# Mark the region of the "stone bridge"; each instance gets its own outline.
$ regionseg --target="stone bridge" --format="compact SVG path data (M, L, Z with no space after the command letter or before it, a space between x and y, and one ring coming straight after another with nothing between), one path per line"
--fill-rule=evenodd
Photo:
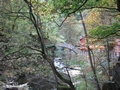
M60 43L55 45L56 46L66 48L67 48L76 53L77 54L81 51L76 47L70 44L64 43Z

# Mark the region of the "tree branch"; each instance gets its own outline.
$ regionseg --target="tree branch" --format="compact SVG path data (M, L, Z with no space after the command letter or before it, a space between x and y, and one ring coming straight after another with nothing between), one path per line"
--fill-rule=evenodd
M96 8L103 9L114 10L118 10L116 8L106 7L87 7L85 8L81 8L81 10L92 9L96 9L94 8L98 9Z
M28 48L32 50L35 50L41 53L42 51L38 49L28 46L25 46L21 48L20 49L13 52L9 53L3 57L0 61L2 61L6 60L7 57L7 60L10 60L10 55L13 57L15 53L17 53L26 48ZM18 56L14 58L11 59L17 59L21 57L22 56Z
M116 31L111 33L106 35L107 36L102 37L98 37L88 36L88 37L96 39L104 39L112 35L117 34L117 32L120 32L120 30L118 30Z
M54 73L64 82L68 84L71 88L71 90L75 90L75 88L73 84L72 85L72 81L65 78L61 76L61 75L56 69L51 59L49 58L48 57L45 50L45 47L42 35L41 30L41 28L37 25L37 21L32 11L31 5L30 2L29 2L26 0L24 0L28 6L29 10L30 19L34 26L38 35L39 41L41 45L42 51L42 55L45 60L47 60L47 61L50 65L52 69L53 73Z
M54 21L58 26L59 27L61 27L65 21L66 21L67 17L81 9L87 2L89 0L85 0L82 5L77 8L73 11L68 13L67 15L61 23L60 26L59 23L58 25L56 21Z

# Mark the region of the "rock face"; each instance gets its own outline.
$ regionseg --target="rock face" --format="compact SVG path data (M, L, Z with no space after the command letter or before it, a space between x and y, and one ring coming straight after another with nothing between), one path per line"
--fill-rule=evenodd
M117 89L115 90L120 90L120 62L119 60L116 64L116 65L113 69L113 80L115 83L115 85Z
M113 82L106 82L108 83L104 83L102 89L103 90L116 90L115 83Z
M117 0L117 9L120 13L120 0Z
M25 84L17 85L5 85L3 86L3 90L29 90L29 88L26 82Z
M103 84L102 90L120 90L120 61L118 60L118 62L116 62L116 65L113 67L113 74L112 77L114 77L112 78L112 81L110 81ZM120 58L119 58L120 59Z

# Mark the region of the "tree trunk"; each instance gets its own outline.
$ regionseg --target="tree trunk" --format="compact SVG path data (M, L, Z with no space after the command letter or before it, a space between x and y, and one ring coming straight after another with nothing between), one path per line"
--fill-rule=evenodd
M84 30L84 35L85 33L86 40L88 51L89 58L91 67L93 72L95 82L96 82L97 89L100 90L101 90L97 77L95 69L92 61L92 57L90 51L89 45L88 44L87 31L85 25L85 23L83 21L83 17L81 12L80 11L80 15L82 22Z

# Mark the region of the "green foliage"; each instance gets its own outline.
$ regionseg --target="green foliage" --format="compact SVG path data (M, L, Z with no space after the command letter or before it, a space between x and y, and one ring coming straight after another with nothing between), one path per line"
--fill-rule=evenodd
M40 74L46 77L50 75L51 71L50 72L51 69L48 64L43 60L41 52L41 47L39 42L38 41L37 33L35 32L35 28L33 24L29 21L30 19L29 12L28 14L29 8L28 10L27 4L25 4L24 0L6 0L3 5L1 10L0 11L1 16L0 17L0 24L1 22L0 29L0 34L2 34L9 38L8 47L9 50L4 50L4 55L8 55L8 59L5 59L4 63L0 62L7 65L6 66L4 74L7 76L12 77L13 75L23 73L39 75ZM60 27L59 27L55 24L53 19L57 19L57 23L59 20L65 16L69 13L73 12L79 7L83 5L84 0L42 0L44 1L38 0L29 0L27 1L31 1L32 6L33 14L37 20L37 27L41 28L43 30L41 30L43 37L48 39L54 43L59 42L65 42L65 37L67 42L71 42L75 44L76 37L77 35L77 38L80 33L79 29L75 27L78 27L76 26L72 26L71 21L75 20L74 19L70 20L67 21L70 22L64 25L64 26L65 28L60 31ZM99 38L103 38L108 36L114 33L117 33L120 27L119 23L114 23L113 25L109 26L100 26L92 30L89 31L90 35ZM103 6L109 6L113 7L115 3L110 2L110 0L106 1L107 0L90 0L80 9ZM80 65L83 69L87 67L88 66L85 62L85 61L74 61L69 63L72 65L75 64ZM62 48L58 47L57 46L56 56L63 56L66 54L65 53ZM85 87L85 83L82 79L82 81L78 87L77 86L78 90L85 90L86 86ZM88 88L91 90L93 90L93 88L90 81ZM18 50L26 46L30 46L32 48L25 48L21 50ZM59 17L58 13L64 13L63 16ZM51 56L52 52L48 50L46 51L48 51L48 55ZM60 33L64 33L64 36ZM14 52L16 52L14 54L10 54ZM5 78L1 77L1 80ZM67 24L69 26L65 27ZM45 47L48 49L47 46ZM80 11L80 10L81 9L77 10ZM76 60L76 58L73 59ZM63 30L64 32L61 31Z
M53 21L50 21L46 20L48 21L43 20L45 21L43 29L44 35L46 35L48 39L52 41L53 43L58 42L65 42L64 36L59 33L59 29Z
M87 8L94 8L95 6L95 8L99 7L103 7L110 8L115 7L116 3L115 4L115 0L88 0L87 3L82 7Z
M95 90L94 85L93 87L92 83L88 82L90 83L87 82L88 86L86 87L85 81L83 79L80 84L77 86L76 90L86 90L87 87L88 89L89 90Z
M66 54L65 53L62 47L56 47L55 56L58 57L62 57Z
M120 28L120 24L118 23L114 23L113 25L109 26L99 26L96 28L89 31L90 36L94 37L95 38L105 38L111 35L117 34L118 33Z
M54 3L55 8L58 13L61 13L59 12L66 14L71 13L72 12L83 4L84 0L75 0L77 1L71 0L55 0Z
M86 62L87 61L81 60L80 63L80 67L81 65L82 69L86 68L88 66Z
M84 0L75 0L77 1L71 0L54 0L56 1L52 1L54 2L54 6L57 12L58 10L58 13L62 13L67 14L75 11L75 12L83 10L87 8L95 8L100 7L113 8L111 7L115 8L116 6L116 0L87 0L85 4L86 5L82 4L86 1ZM79 8L80 7L82 8Z
M9 67L5 67L4 70L6 77L12 77L17 74L23 73L32 74L36 74L36 75L40 73L40 70L42 75L43 73L43 76L47 76L50 74L48 74L50 70L48 70L49 68L48 64L42 60L42 56L40 52L37 52L41 50L40 43L38 42L38 38L33 24L29 21L29 15L27 6L24 2L24 0L20 0L18 1L14 0L10 0L4 5L6 6L1 6L0 15L2 12L2 15L0 17L0 34L5 34L3 35L8 36L10 37L8 42L6 43L1 44L2 42L0 42L0 46L1 45L0 48L5 45L6 47L7 45L7 50L6 48L2 48L4 53L6 56L5 60L2 62L0 63L7 63L5 64ZM49 15L50 14L45 12L46 16L46 18L48 14ZM28 46L31 48L22 48L25 47ZM48 18L45 19L47 20L52 17L50 17ZM0 6L2 2L3 1L0 1ZM29 35L32 34L33 36L33 37ZM42 19L44 18L42 17L41 17ZM45 21L44 19L43 23ZM33 49L33 50L30 49L34 48ZM44 64L44 65L42 64L43 62ZM54 33L53 36L55 35ZM55 37L54 40L56 39ZM47 12L49 12L48 10ZM35 12L34 14L36 14ZM1 40L1 36L0 38ZM41 58L38 58L39 57Z

